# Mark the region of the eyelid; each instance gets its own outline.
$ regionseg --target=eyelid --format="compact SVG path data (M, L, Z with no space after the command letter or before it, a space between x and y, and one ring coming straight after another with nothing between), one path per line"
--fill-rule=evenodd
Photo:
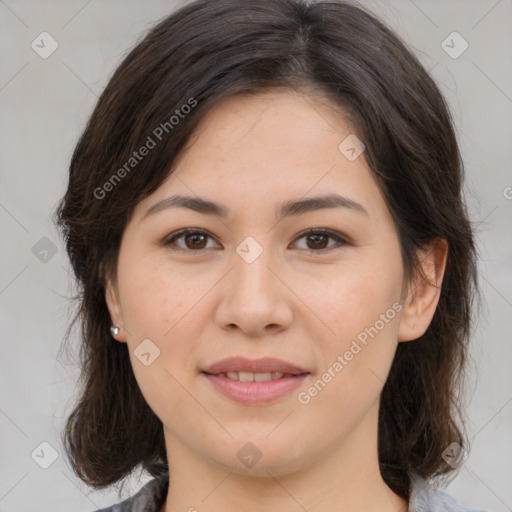
M347 245L353 245L349 238L342 234L331 229L318 227L319 228L310 228L297 234L293 241L295 241L304 237L310 234L325 235L333 239L337 242L337 245L327 248L315 250L316 249L301 249L306 252L313 253L324 254L334 249ZM182 228L165 237L161 243L164 247L168 247L176 240L188 234L200 234L211 238L216 241L216 238L209 232L201 228ZM201 253L208 249L206 248L195 250L178 247L176 248L171 248L171 250L182 251L193 253Z

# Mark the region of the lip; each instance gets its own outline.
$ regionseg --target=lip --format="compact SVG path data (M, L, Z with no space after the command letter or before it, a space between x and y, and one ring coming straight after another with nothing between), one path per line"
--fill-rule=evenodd
M300 385L306 378L310 376L311 372L291 363L275 358L263 358L252 360L241 357L233 357L219 361L201 372L216 390L233 401L247 405L265 404L281 398L290 393ZM219 374L228 372L247 372L256 373L279 372L285 374L282 378L263 382L243 382L230 379L226 376L219 376Z
M206 373L211 374L216 374L230 372L250 372L254 373L281 372L287 374L297 375L311 372L286 361L275 358L266 357L253 360L242 357L230 357L217 362L202 371Z
M280 378L275 380L260 382L244 382L228 379L230 378L209 374L204 372L202 373L218 392L235 401L245 405L253 405L269 403L282 397L290 393L298 387L310 374L308 373Z

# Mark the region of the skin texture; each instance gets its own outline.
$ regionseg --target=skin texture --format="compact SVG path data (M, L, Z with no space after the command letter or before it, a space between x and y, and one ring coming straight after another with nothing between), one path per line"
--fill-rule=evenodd
M116 340L127 343L135 376L146 400L163 423L170 470L170 493L161 511L207 510L212 512L234 510L296 512L301 506L308 510L405 511L408 503L392 492L380 476L377 452L377 425L380 394L399 343L419 338L427 329L437 305L446 259L446 243L440 242L421 254L424 268L432 283L417 277L402 297L403 268L396 229L386 204L362 156L350 162L337 147L353 130L325 101L294 92L273 91L252 95L239 95L220 102L202 122L196 134L175 164L175 171L158 190L138 204L122 238L116 281L108 281L106 297L113 324L121 328ZM241 405L219 394L199 371L221 359L237 355L252 359L267 356L288 360L312 373L297 390L267 405ZM299 403L297 394L309 388L349 347L358 334L374 324L395 304L400 304L400 310L307 405ZM347 208L322 209L277 221L277 211L283 202L335 192L363 204L368 216ZM167 209L141 220L148 208L172 194L199 196L225 205L231 213L224 219L183 208ZM248 235L254 238L264 251L249 265L235 250ZM172 248L160 242L183 227L200 228L209 232L207 239L181 237ZM160 355L147 367L133 353L147 337L160 349ZM263 454L251 469L242 464L236 453L249 441ZM298 236L308 228L322 228L337 232L350 243L342 246L333 238Z

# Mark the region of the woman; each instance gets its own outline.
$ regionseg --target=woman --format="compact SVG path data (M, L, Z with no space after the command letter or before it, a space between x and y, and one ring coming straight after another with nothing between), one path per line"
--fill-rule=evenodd
M427 483L448 476L462 464L467 447L457 397L470 335L471 307L477 283L473 234L462 195L463 166L447 107L436 85L410 51L376 17L347 2L201 0L188 4L159 23L126 57L103 92L72 157L68 189L55 217L66 239L68 253L81 289L79 316L82 325L83 391L63 436L75 474L97 489L119 482L139 465L155 477L135 496L105 511L335 510L370 511L470 510Z

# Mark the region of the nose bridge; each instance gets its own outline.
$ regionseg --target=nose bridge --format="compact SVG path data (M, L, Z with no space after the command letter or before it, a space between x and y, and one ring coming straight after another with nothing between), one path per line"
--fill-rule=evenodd
M276 266L273 249L270 245L270 237L266 237L265 241L261 235L258 240L252 236L247 236L236 248L236 255L234 255L234 263L235 267L234 272L235 285L239 287L241 294L262 293L268 294L267 301L276 293L275 286L270 282L276 279L268 267L272 268Z
M290 322L292 316L286 296L286 288L274 274L279 272L279 266L275 257L275 251L268 245L270 236L266 238L266 243L261 236L261 242L250 236L244 239L236 248L236 254L233 254L233 268L229 275L227 284L223 291L223 296L217 312L217 320L223 327L236 325L247 334L254 334L263 333L267 326L278 326L283 327Z

